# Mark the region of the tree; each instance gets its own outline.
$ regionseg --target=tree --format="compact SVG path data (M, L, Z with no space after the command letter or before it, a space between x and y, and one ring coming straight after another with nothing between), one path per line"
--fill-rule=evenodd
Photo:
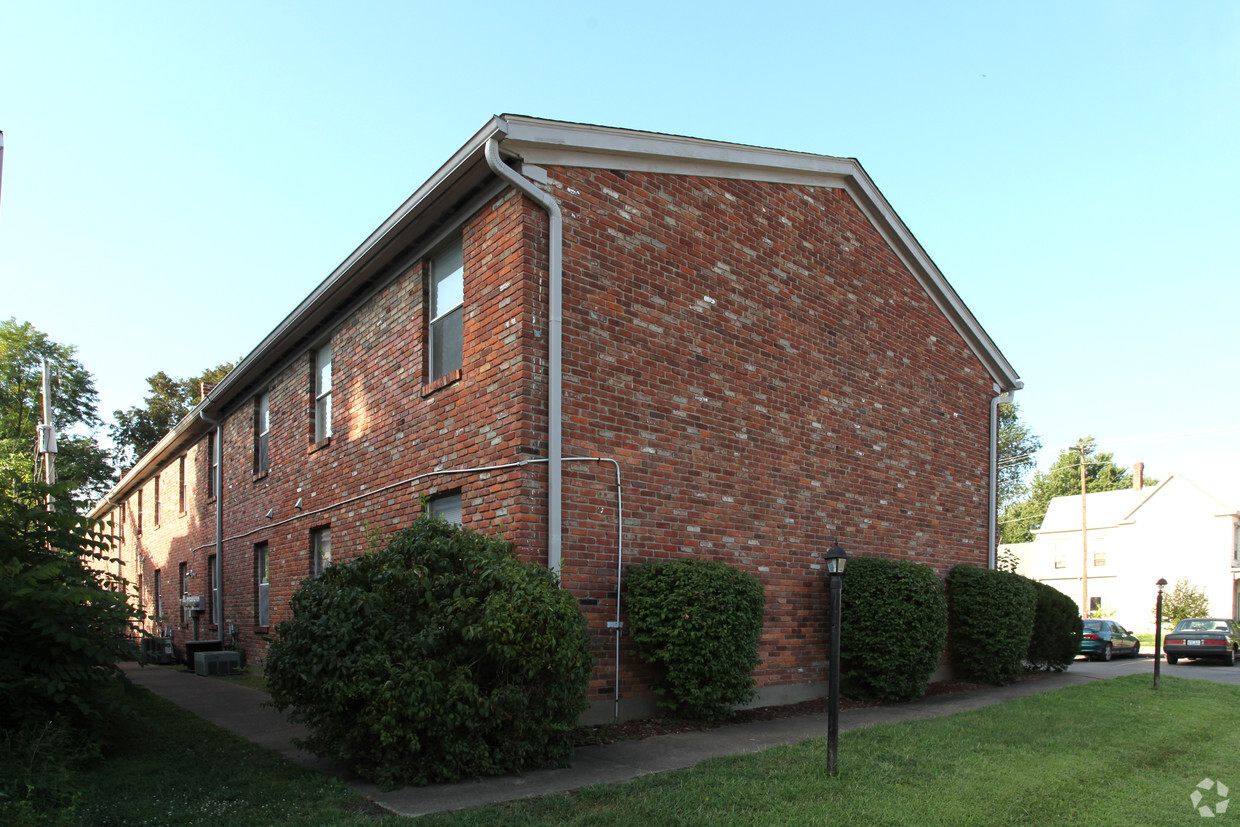
M1211 613L1208 597L1201 588L1190 586L1186 578L1181 578L1175 584L1171 591L1164 595L1163 606L1163 620L1164 624L1173 628L1175 624L1184 619L1198 617L1209 617Z
M146 379L150 390L145 399L145 406L113 411L116 424L110 426L110 433L114 446L113 458L119 468L128 468L149 451L190 412L201 399L201 384L217 384L233 367L233 363L223 363L192 377L175 378L162 371Z
M54 422L59 433L56 466L58 481L64 483L64 501L76 507L93 502L110 488L115 479L115 472L104 449L96 441L92 433L101 424L97 411L98 396L93 377L76 358L77 347L55 343L29 323L10 318L0 324L0 475L9 491L19 481L29 482L39 478L39 465L35 452L37 427L42 419L42 359L47 358L52 366Z
M1032 540L1032 531L1039 528L1052 498L1081 494L1080 472L1082 456L1075 447L1063 450L1047 472L1036 474L1029 488L1029 496L1004 508L1001 518L1001 543L1028 542ZM1112 453L1097 451L1095 438L1088 436L1078 442L1085 448L1086 491L1090 493L1128 489L1132 487L1133 479L1130 469L1116 465ZM1156 484L1159 480L1147 477L1145 483Z
M1035 454L1044 446L1041 437L1033 433L1032 429L1020 419L1019 405L1014 403L999 404L998 463L997 498L999 510L1003 511L1026 493L1024 478L1035 466Z
M0 641L0 743L0 809L12 816L7 805L47 791L31 790L39 766L69 766L99 755L112 724L123 719L127 706L118 690L123 682L117 663L139 659L140 652L132 636L142 614L129 603L122 580L113 573L116 561L105 556L108 546L99 523L44 507L45 496L51 492L59 503L67 494L62 485L49 489L39 483L17 482L0 488Z

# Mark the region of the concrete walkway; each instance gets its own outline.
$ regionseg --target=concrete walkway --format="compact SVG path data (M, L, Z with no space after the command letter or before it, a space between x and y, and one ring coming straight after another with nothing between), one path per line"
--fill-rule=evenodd
M384 791L371 784L349 781L364 796L397 815L416 816L562 792L597 784L614 784L651 774L689 767L712 757L757 752L774 746L827 736L827 715L822 714L730 725L710 730L576 748L568 768L537 770L526 774ZM306 735L306 729L290 724L284 716L264 704L270 699L264 692L173 668L124 664L125 674L134 682L188 710L263 747L277 751L296 763L337 777L347 778L339 766L296 749L290 739ZM1006 686L937 695L902 704L869 708L840 710L840 731L876 725L938 717L1103 678L1065 672Z

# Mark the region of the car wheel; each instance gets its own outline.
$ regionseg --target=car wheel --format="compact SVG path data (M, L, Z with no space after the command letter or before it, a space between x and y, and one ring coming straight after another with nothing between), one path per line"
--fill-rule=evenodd
M1234 648L1228 650L1226 655L1224 658L1224 664L1227 666L1234 666L1236 661L1236 652Z
M1166 657L1167 663L1170 665L1174 665L1178 663L1179 658L1176 656L1168 654Z
M1140 646L1139 642L1134 645L1131 654L1131 658L1135 659L1139 656Z
M1112 644L1108 642L1105 646L1100 656L1100 660L1104 662L1108 662L1112 660Z

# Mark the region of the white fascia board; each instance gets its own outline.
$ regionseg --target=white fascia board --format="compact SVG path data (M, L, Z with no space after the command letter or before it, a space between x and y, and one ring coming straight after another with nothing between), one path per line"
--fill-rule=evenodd
M508 131L502 147L537 166L584 167L725 178L845 189L984 366L1002 393L1021 389L1024 385L1013 368L861 166L855 159L756 147L677 136L540 120L521 116L502 116Z

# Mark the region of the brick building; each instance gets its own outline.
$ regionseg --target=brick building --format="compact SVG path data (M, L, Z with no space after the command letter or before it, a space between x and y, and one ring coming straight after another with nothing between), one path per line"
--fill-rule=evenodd
M501 532L526 556L555 566L592 626L596 659L590 718L630 717L650 709L649 672L632 656L616 588L623 566L645 559L689 555L723 560L755 573L767 589L768 611L757 678L761 703L791 702L824 694L826 591L818 557L836 537L851 554L896 556L928 564L942 575L955 563L992 564L995 399L1021 386L1016 374L855 160L508 115L491 119L236 367L93 510L122 528L118 553L155 632L170 627L177 641L235 636L251 663L259 661L297 586L324 564L350 559L429 507L481 532ZM179 597L202 595L205 612L182 611Z

